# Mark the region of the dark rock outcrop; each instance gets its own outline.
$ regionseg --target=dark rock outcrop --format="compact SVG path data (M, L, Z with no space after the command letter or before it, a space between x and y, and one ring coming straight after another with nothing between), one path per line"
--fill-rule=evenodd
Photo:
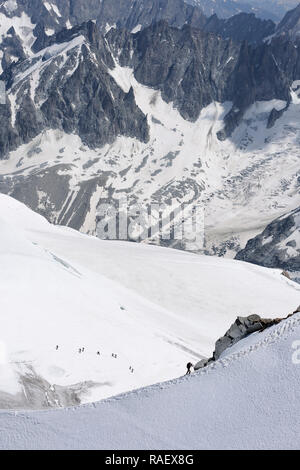
M108 27L115 26L119 28L125 28L130 31L138 26L143 28L161 20L166 20L171 26L180 27L187 24L200 29L204 28L208 19L213 15L213 20L209 21L210 27L214 26L214 32L226 31L229 38L231 33L239 40L245 39L257 41L261 37L265 37L272 33L272 29L275 29L275 25L271 20L263 21L259 17L255 18L251 8L237 4L229 0L221 6L222 0L212 3L212 8L207 8L204 3L188 2L181 0L104 0L91 0L87 2L83 0L52 0L52 8L47 7L46 3L39 0L17 0L17 9L9 13L6 8L0 5L0 11L10 16L16 15L20 16L23 11L31 18L32 23L36 25L35 36L41 38L46 29L52 29L57 33L68 24L74 26L93 19L103 33ZM253 25L257 31L257 38L254 40L254 36ZM232 17L227 22L221 19ZM242 20L240 16L240 11L244 15ZM216 13L221 20L219 22Z
M215 15L211 16L205 24L203 29L208 32L213 32L221 36L226 39L229 38L237 42L244 41L255 44L261 43L264 38L272 35L275 31L275 23L270 20L259 20L254 14L240 13L228 19L220 19Z
M225 125L224 130L220 132L219 137L222 140L231 135L234 130L239 123L246 109L252 104L257 101L268 101L274 99L286 101L288 105L290 101L290 87L295 75L288 67L288 60L287 53L282 51L282 56L277 62L277 56L280 56L280 51L273 42L270 45L264 44L257 47L250 46L245 42L242 46L240 51L238 61L231 82L231 99L234 104L230 112L225 118ZM280 61L284 67L279 67ZM298 56L296 62L298 61Z
M246 337L256 332L261 332L268 328L269 328L280 323L284 320L295 314L300 312L300 305L293 314L289 315L285 318L268 319L262 318L258 315L253 315L246 317L238 317L236 321L231 326L229 330L225 334L225 335L216 342L215 349L212 358L202 360L195 365L194 369L197 370L201 369L213 362L217 361L225 351Z
M133 43L134 53L129 65L133 65L136 79L142 84L161 91L163 99L167 102L172 101L185 119L195 121L199 116L201 110L213 101L226 101L229 97L228 87L234 69L239 52L239 46L231 41L222 40L216 35L204 33L187 26L182 29L170 28L166 22L160 22L140 32L136 37ZM110 42L114 45L114 38L118 38L118 32L113 31L108 35ZM120 57L122 64L127 65L124 57Z
M131 67L138 82L160 91L165 102L172 102L186 120L196 121L202 109L214 101L222 102L233 101L232 109L224 119L225 127L218 135L222 141L232 134L250 105L257 101L277 99L290 103L290 87L300 68L300 51L287 41L279 38L273 43L254 46L245 42L241 45L231 40L226 40L215 34L204 32L186 25L181 29L170 27L166 21L157 22L135 34L130 34L127 30L111 29L104 38L93 21L71 29L65 29L43 40L44 56L37 54L31 59L21 60L8 66L0 78L4 79L8 90L14 90L16 109L11 109L10 103L1 106L0 114L4 116L0 142L0 159L23 143L27 143L45 129L58 129L79 135L84 143L94 148L113 142L118 135L134 137L143 142L148 141L148 128L147 119L136 105L133 91L124 92L110 75L109 71L114 68L115 57L122 66ZM84 44L68 49L66 61L50 47L70 42L82 35L85 39ZM39 65L41 71L34 98L30 82L30 71ZM270 124L275 119L272 114Z
M300 31L300 3L296 8L286 13L286 14L282 20L279 24L276 30L276 34L279 35L286 35L292 38L295 38L299 35Z
M168 102L172 101L185 119L196 121L202 108L214 101L233 101L233 107L226 117L224 130L219 133L219 139L223 140L230 136L240 122L247 108L256 101L260 101L276 99L290 102L290 89L292 82L297 76L300 54L293 44L283 39L278 39L270 44L250 45L246 42L241 45L231 40L224 40L212 33L205 33L185 25L181 30L170 28L166 22L161 22L145 29L132 37L128 33L111 30L107 37L115 54L119 53L120 65L134 67L136 80L145 85L161 90L164 100ZM133 49L134 54L128 53Z
M257 43L274 32L275 24L271 21L265 21L257 18L252 14L239 14L228 20L219 19L216 15L208 19L215 9L204 10L210 14L206 17L201 6L189 4L183 0L91 0L87 2L83 0L52 0L51 4L40 0L16 0L12 9L6 6L7 2L0 3L0 13L11 19L11 25L14 18L19 19L21 15L26 14L30 23L34 26L33 33L36 39L30 46L34 52L45 47L47 40L52 34L56 34L66 27L70 28L91 20L95 21L100 31L104 34L110 27L123 28L131 31L149 26L164 19L171 26L181 28L186 24L204 31L210 31L220 35L225 38L231 38L237 41L246 40L250 43ZM23 60L28 53L23 46L21 39L13 28L9 28L0 45L0 49L3 53L2 62L3 71L9 65L12 60L19 59ZM232 15L244 10L236 6L232 11Z
M267 126L268 129L272 128L275 124L277 120L281 118L282 114L283 115L287 108L284 108L280 110L273 108L269 116Z
M294 7L298 0L219 0L186 0L188 3L199 6L203 10L205 15L209 16L216 13L221 18L229 18L241 12L250 13L255 13L257 17L278 22L282 19L285 13L290 9Z
M150 166L156 136L150 149L143 149L144 153L126 187L126 167L119 174L113 173L128 156L127 169L131 166L131 151L129 146L118 155L113 154L104 162L103 146L126 141L120 136L129 137L143 143L149 142L149 129L157 116L148 116L139 94L140 88L130 89L131 71L121 70L117 66L130 67L137 81L153 90L153 109L160 91L164 101L173 104L185 120L196 121L204 107L216 101L224 103L227 110L233 105L225 120L225 127L218 135L220 139L225 139L232 134L243 118L245 111L256 101L279 99L289 104L291 83L300 77L299 49L286 37L279 37L267 44L255 44L255 30L259 31L259 42L273 27L270 22L263 22L252 15L239 15L226 21L214 17L208 21L200 10L178 0L132 1L128 10L128 1L95 1L71 0L52 1L51 6L39 0L17 0L17 8L6 14L13 19L24 13L28 15L26 28L11 27L3 39L7 53L3 59L4 70L0 78L5 81L8 94L7 105L0 105L0 158L16 158L13 175L2 172L0 190L20 199L53 222L65 224L86 230L85 221L90 210L94 215L98 198L107 179L114 178L117 184L109 182L108 195L130 194L133 203L144 192L142 187L136 195L136 185L143 185L143 167ZM156 178L159 189L152 195L155 201L170 200L174 195L191 203L199 198L207 186L205 171L201 169L203 155L195 153L195 165L188 176L178 175L178 180L160 183L160 174L173 165L184 143L183 138L174 152L166 151L161 164L155 160L155 170L144 180L148 186ZM93 148L91 159L86 155L85 165L79 170L75 169L85 157L66 143L68 156L62 156L59 149L49 153L42 136L55 140L60 134L68 142L72 141L80 148L82 140L86 154ZM210 117L213 131L219 118L218 104L216 113ZM19 151L13 156L9 153L23 144L29 144L24 150L24 157ZM274 124L280 113L275 110L270 114L269 125ZM77 172L84 181L77 180L75 189L72 174ZM43 153L40 166L34 149ZM91 17L95 20L76 24ZM210 135L204 135L209 147ZM92 170L86 172L86 165L91 165ZM93 169L93 160L100 162ZM124 180L119 190L119 178ZM1 14L4 7L0 1Z
M236 255L236 259L268 267L279 268L293 272L300 271L300 246L299 242L300 226L300 208L299 208L277 219L267 226L265 230L259 235L248 241L246 247Z
M114 141L118 135L134 137L145 143L148 139L148 127L146 117L137 106L132 89L127 93L120 88L108 72L110 68L114 68L114 62L105 39L99 32L96 25L91 21L71 30L66 29L47 41L47 46L58 45L69 42L81 35L85 37L86 41L70 49L64 62L61 56L51 49L42 56L40 55L22 62L10 68L10 73L4 73L1 78L6 80L8 91L14 92L16 109L11 109L11 104L8 99L6 105L0 105L0 120L1 124L0 139L0 158L23 143L27 143L46 129L60 129L70 134L75 133L81 137L82 141L92 148L99 147ZM40 69L39 81L35 90L31 90L30 73L27 77L27 70L36 66ZM14 112L15 118L13 122L12 116ZM19 80L19 76L25 77Z

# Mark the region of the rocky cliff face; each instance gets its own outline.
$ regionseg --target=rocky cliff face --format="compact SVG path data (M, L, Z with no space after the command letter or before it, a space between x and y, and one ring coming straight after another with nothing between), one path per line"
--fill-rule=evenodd
M279 35L285 35L292 38L296 38L295 39L299 36L300 32L300 3L295 9L288 11L282 20L279 24L276 30L276 34Z
M11 97L7 104L1 107L3 122L1 134L0 150L2 157L22 144L28 142L45 129L60 129L70 134L74 132L92 148L113 142L118 135L133 136L146 143L148 136L148 129L146 118L137 106L132 91L125 94L108 73L108 69L114 67L114 62L104 38L99 33L96 26L92 21L79 28L62 31L48 41L48 48L38 52L30 58L12 66L3 74Z
M219 19L215 16L211 19L205 16L201 8L187 4L184 0L104 0L100 2L96 0L86 2L82 0L53 0L49 2L37 0L5 0L0 3L0 17L1 23L0 32L3 42L0 41L0 56L3 69L16 60L23 60L32 50L36 52L41 49L49 37L65 28L71 28L93 19L103 34L110 28L125 28L129 31L137 31L161 20L166 20L170 26L181 27L187 24L205 31L212 31L226 38L231 37L237 40L246 40L250 42L256 42L273 33L276 25L271 21L263 21L253 15L245 15L242 21L238 18L234 18L227 22Z
M249 240L245 249L239 252L236 257L237 259L268 267L276 267L284 269L288 271L296 272L300 271L300 208L299 208L277 219L267 226L265 230L259 235L253 239Z
M133 37L127 34L123 35L112 29L108 34L108 40L112 46L114 53L117 54L120 47L122 52L118 56L121 65L133 68L135 77L141 84L161 91L163 99L167 102L173 102L185 119L194 121L199 117L200 111L214 100L223 102L230 98L230 83L239 56L240 46L230 41L222 40L217 36L199 31L186 26L182 29L170 28L166 22L160 22L142 31ZM127 54L131 48L134 54Z
M289 88L293 73L288 68L288 60L285 49L279 57L281 71L273 57L278 48L266 45L254 48L245 44L241 45L230 40L223 40L218 36L185 26L181 29L170 27L166 21L161 21L135 34L131 34L125 30L111 29L104 38L93 21L71 29L65 29L53 36L45 38L30 58L11 63L2 74L12 99L1 110L3 121L0 144L0 156L5 157L8 152L29 141L45 129L60 129L68 133L75 133L91 148L111 143L120 135L134 137L143 142L147 142L148 132L146 117L136 105L132 89L126 93L116 85L109 72L115 65L116 58L122 67L132 67L136 81L144 85L161 91L163 100L174 104L185 120L195 121L199 117L201 110L214 101L222 102L231 101L235 104L225 119L225 127L219 138L227 138L239 123L247 107L258 100L279 99L289 101ZM287 68L287 75L281 72ZM298 52L294 60L298 61ZM30 113L31 120L26 119Z
M225 334L225 335L217 340L212 358L202 360L195 365L194 369L197 370L201 369L214 362L220 359L224 353L230 354L230 348L242 340L254 333L261 332L268 328L278 324L292 316L300 312L300 305L296 310L296 311L284 318L270 319L262 318L258 315L251 315L247 317L238 317Z
M177 2L151 2L152 7L139 10L141 2L131 2L132 8L126 9L127 2L92 2L89 11L83 1L41 2L2 2L0 12L3 55L1 79L5 81L7 89L7 105L0 105L0 190L24 202L53 222L66 225L93 234L99 233L98 209L102 201L117 205L120 197L127 197L129 205L159 203L167 204L167 217L172 210L172 201L192 207L197 204L206 210L206 253L235 255L244 246L246 241L261 231L272 213L277 218L279 198L283 213L298 206L297 196L298 174L298 135L299 79L299 49L285 37L279 37L268 43L250 44L239 40L240 36L254 38L256 32L269 34L272 23L258 21L252 15L239 15L227 21L212 18L208 23L201 11ZM184 242L167 240L160 234L156 242L181 248L198 249ZM226 211L231 214L247 213L247 228L241 228L239 217L227 224ZM266 191L259 182L269 176L268 203L263 203ZM91 14L95 19L72 27L75 22L85 19ZM153 22L165 15L173 26L166 21ZM118 14L122 18L111 23L111 18ZM104 16L98 17L100 5ZM217 224L222 224L221 234Z
M262 42L264 38L272 35L275 30L275 24L270 20L261 20L256 17L254 13L250 14L244 13L239 13L227 19L219 19L216 14L215 14L208 19L203 28L205 31L212 32L220 35L224 38L231 38L236 42L245 40L249 43L257 44Z
M279 5L280 0L185 0L190 4L198 6L201 8L206 16L210 16L216 14L219 18L226 19L238 14L242 12L247 13L254 13L258 17L263 19L272 20L277 22L281 20L283 16L288 9L284 9L285 5ZM292 4L292 9L296 0L289 0Z
M282 39L278 39L269 44L262 44L256 47L244 43L240 45L229 40L222 40L217 36L200 32L187 26L180 30L168 27L167 23L161 22L142 31L133 37L112 30L107 35L115 53L120 50L119 59L121 65L133 67L138 81L147 86L160 89L163 97L167 102L172 101L185 119L196 120L201 110L213 101L233 101L233 107L225 118L225 126L223 131L219 133L219 138L224 139L231 135L249 106L255 102L276 99L290 102L290 88L292 83L299 75L299 51L293 44ZM132 47L134 51L133 56L129 58L128 51Z

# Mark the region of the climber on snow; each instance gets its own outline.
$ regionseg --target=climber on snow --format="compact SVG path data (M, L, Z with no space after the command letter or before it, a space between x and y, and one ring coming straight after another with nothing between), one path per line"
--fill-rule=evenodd
M192 363L190 361L187 365L187 370L186 375L190 375L191 373L191 368L194 367Z

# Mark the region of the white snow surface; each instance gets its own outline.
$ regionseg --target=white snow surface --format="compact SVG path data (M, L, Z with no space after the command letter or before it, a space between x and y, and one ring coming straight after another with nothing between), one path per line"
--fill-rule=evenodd
M292 311L300 302L299 286L281 275L280 271L263 268L237 261L196 255L159 247L121 242L102 241L64 227L52 226L44 219L8 196L0 195L0 301L1 323L0 346L0 395L6 393L13 397L25 393L23 379L34 371L35 377L41 377L53 387L69 387L79 384L88 384L80 396L81 403L90 402L182 375L187 362L211 355L216 339L223 334L238 315L258 314L269 317L282 316L283 312ZM25 399L23 407L41 407ZM60 403L48 403L48 406L60 406ZM78 350L83 347L86 351L80 355Z
M91 405L56 411L34 412L0 412L0 449L7 449L158 449L173 450L182 449L299 449L300 420L299 415L300 383L300 315L298 314L273 328L251 336L239 343L235 350L199 373L136 391Z
M23 47L25 51L30 57L31 53L32 55L31 48L35 40L33 32L35 25L31 23L31 19L24 12L19 16L7 17L4 13L0 13L0 43L6 35L8 30L12 27L14 27L16 34L21 38ZM5 6L12 8L13 4L13 0Z

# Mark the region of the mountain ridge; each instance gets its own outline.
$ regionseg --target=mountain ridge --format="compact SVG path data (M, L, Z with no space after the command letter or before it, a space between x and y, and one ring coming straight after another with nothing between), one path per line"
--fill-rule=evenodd
M248 15L249 26L246 21L244 26L240 28L238 18L232 18L227 26L227 21L214 17L213 21L207 18L200 9L187 4L182 0L136 0L130 3L130 8L128 8L128 0L103 0L103 2L90 2L88 8L82 0L77 0L70 3L70 0L64 0L48 2L36 0L29 0L25 2L16 0L11 10L4 6L9 2L0 3L0 16L2 23L0 30L0 37L4 43L0 49L2 53L2 68L19 59L23 60L30 52L32 47L35 53L49 37L65 28L70 28L91 20L95 21L100 31L104 34L110 27L125 28L131 31L137 31L161 20L166 20L172 26L181 28L186 24L202 29L213 28L215 32L225 35L232 35L240 40L246 39L253 42L271 35L275 29L275 24L271 21L264 21L254 17L254 15Z
M292 38L297 39L295 38L299 37L300 31L300 3L296 8L286 13L286 14L282 20L279 24L276 29L276 34L279 35L287 35Z
M135 27L134 32L105 22L103 33L93 21L72 27L67 10L53 3L51 8L39 3L44 12L40 24L34 24L34 16L27 17L21 8L9 12L14 24L2 37L5 51L2 61L5 69L2 75L8 89L6 106L0 105L1 128L0 133L0 190L24 202L54 223L65 225L96 236L101 220L98 215L101 204L110 203L115 210L120 198L127 198L129 210L138 202L145 207L153 202L166 205L168 214L172 210L171 203L204 206L206 213L206 245L198 247L185 240L172 240L159 234L147 238L147 242L223 256L233 257L274 219L299 206L297 195L298 176L296 158L298 127L296 118L299 101L298 81L300 74L298 42L282 35L254 45L227 38L242 33L252 38L258 24L253 15L240 14L228 20L210 19L210 27L214 32L203 31L186 24L179 28L162 21L151 23L157 12L157 1L150 16L145 11L143 18L152 24L146 27ZM172 8L172 3L164 3L175 23L182 25L184 19ZM74 11L83 18L88 12L79 0ZM269 184L266 198L262 194L264 171ZM128 27L135 26L141 17L133 14ZM260 21L263 38L266 23ZM238 210L242 215L244 226L238 220ZM223 229L218 228L217 220L222 221ZM259 215L255 217L255 206L259 207ZM181 12L181 2L175 2ZM54 21L58 30L51 29ZM226 218L225 209L232 215ZM127 10L123 24L128 20ZM191 19L203 18L202 14Z

